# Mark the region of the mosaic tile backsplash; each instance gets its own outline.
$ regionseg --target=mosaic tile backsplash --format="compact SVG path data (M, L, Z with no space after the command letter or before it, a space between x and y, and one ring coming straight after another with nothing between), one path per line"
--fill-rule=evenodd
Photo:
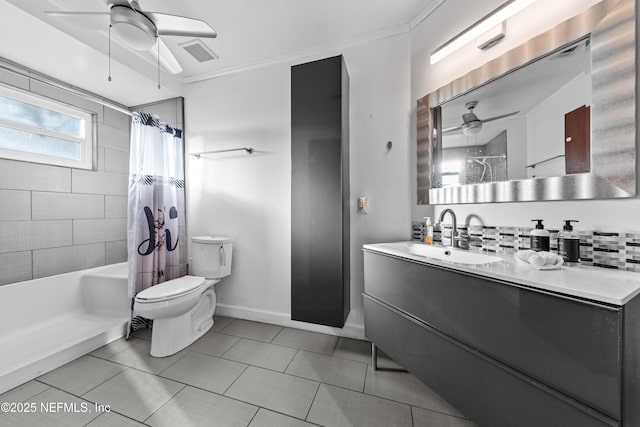
M575 230L580 237L580 264L605 268L625 270L640 272L640 233L617 233L594 231ZM529 249L531 227L511 227L495 226L463 225L458 227L458 232L467 233L471 237L470 246L488 252L512 253L522 249ZM437 226L434 227L434 244L448 246L450 244L451 224L442 224L441 229ZM420 222L412 222L412 240L424 241L424 224ZM558 229L547 229L550 234L550 249L555 253L558 249Z

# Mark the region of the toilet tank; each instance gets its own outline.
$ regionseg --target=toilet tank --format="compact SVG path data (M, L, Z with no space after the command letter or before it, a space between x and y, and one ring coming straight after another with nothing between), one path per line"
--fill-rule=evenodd
M230 275L232 259L232 243L234 239L230 237L192 236L192 249L191 256L190 275L203 277L212 279L225 277Z

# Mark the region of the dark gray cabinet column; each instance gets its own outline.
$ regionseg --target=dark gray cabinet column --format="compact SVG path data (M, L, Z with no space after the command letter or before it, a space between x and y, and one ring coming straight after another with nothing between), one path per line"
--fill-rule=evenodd
M291 67L291 133L292 191L291 316L294 320L339 327L343 326L350 309L349 268L349 204L348 77L342 56L331 58Z

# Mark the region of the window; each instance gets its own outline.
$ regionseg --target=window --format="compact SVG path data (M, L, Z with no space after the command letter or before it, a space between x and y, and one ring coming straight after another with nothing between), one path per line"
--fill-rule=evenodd
M92 169L93 149L93 118L91 114L48 99L15 89L0 86L0 157L10 159L86 169Z
M441 164L442 182L442 186L460 185L459 178L461 170L461 162L457 160L451 160L447 161L443 161Z

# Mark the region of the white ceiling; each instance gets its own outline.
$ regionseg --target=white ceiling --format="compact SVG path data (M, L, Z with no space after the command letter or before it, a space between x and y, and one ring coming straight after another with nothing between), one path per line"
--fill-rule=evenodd
M273 62L285 58L294 58L314 50L325 49L396 33L405 32L444 0L325 0L321 1L301 0L235 0L231 1L213 0L139 0L141 9L201 19L210 24L218 33L217 39L205 39L204 43L220 57L215 60L200 64L178 45L193 39L188 38L163 36L164 40L183 67L183 72L174 77L181 83L192 82L267 62ZM44 13L48 11L109 11L105 0L6 0L15 6L104 54L108 51L107 29L91 30ZM144 73L152 73L156 63L150 53L129 50L112 39L112 55L115 60Z

